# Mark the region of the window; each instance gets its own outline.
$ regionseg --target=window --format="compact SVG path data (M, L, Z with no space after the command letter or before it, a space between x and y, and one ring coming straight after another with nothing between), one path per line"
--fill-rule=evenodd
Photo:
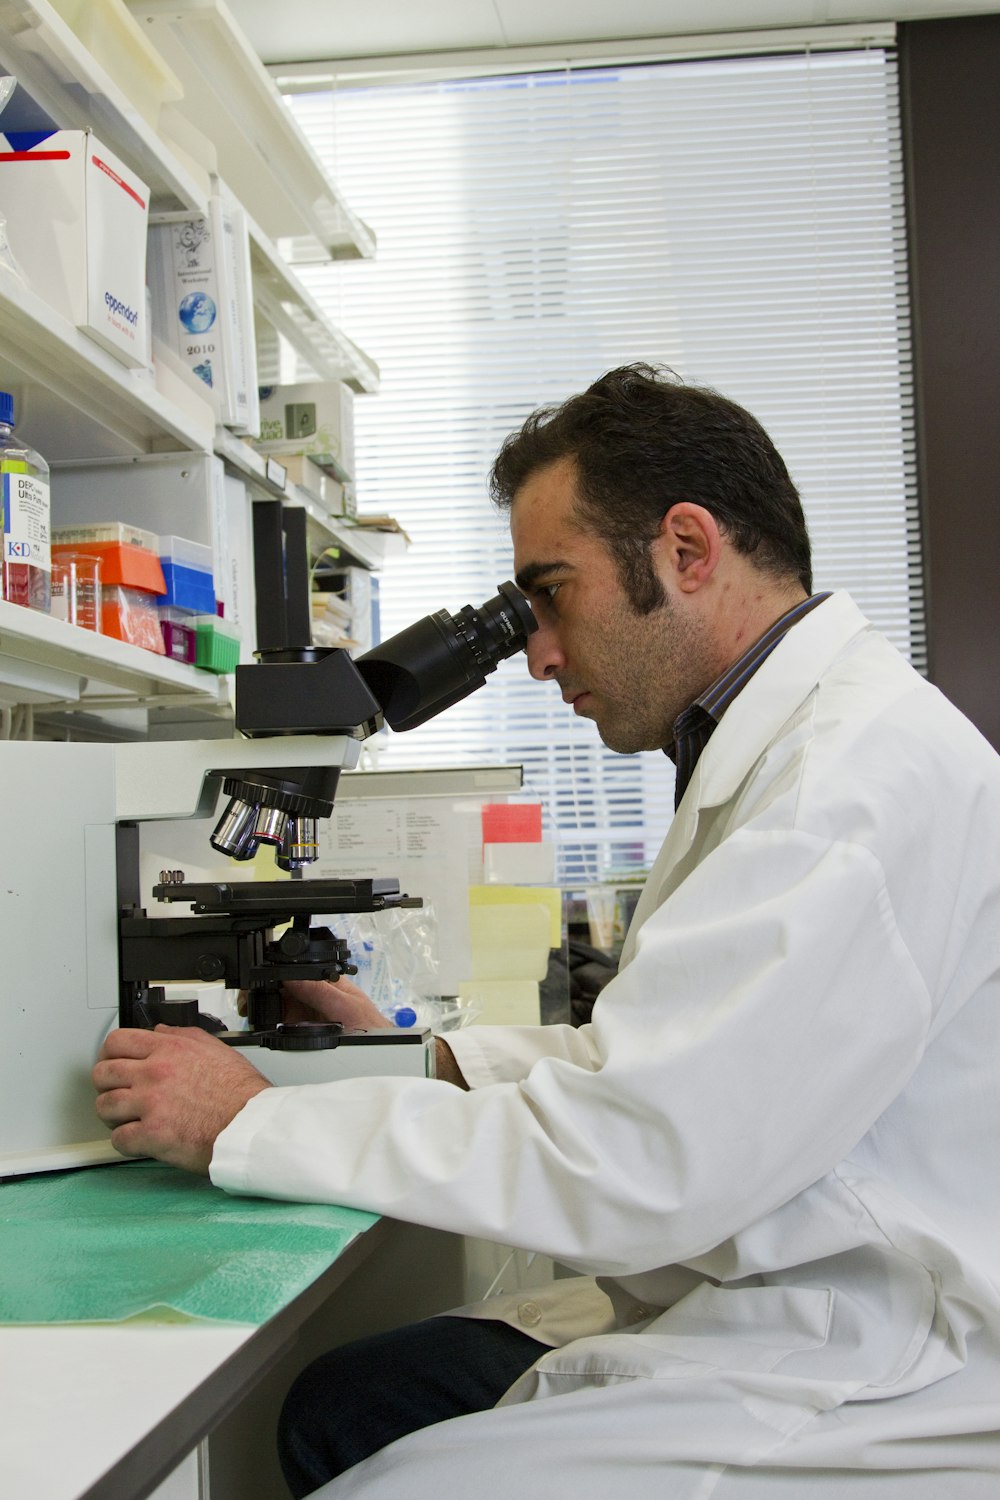
M905 250L895 62L892 51L876 50L647 65L328 91L294 97L289 104L355 210L377 230L379 247L374 263L307 268L303 277L331 317L382 366L382 393L356 401L360 507L396 516L413 540L407 556L386 566L381 588L383 636L434 610L481 603L512 570L507 525L486 499L485 478L500 442L536 406L562 400L614 365L641 359L672 366L683 378L715 387L752 410L772 434L802 492L814 544L816 588L843 587L919 667L924 651L911 406ZM672 768L665 756L616 757L561 702L557 689L530 681L521 656L501 667L486 688L417 731L388 739L382 764L522 763L528 790L542 801L567 884L643 867L656 852L672 810Z

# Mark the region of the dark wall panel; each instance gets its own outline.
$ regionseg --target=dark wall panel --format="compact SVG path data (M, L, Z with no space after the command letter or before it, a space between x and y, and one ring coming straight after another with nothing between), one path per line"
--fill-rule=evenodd
M943 21L907 23L899 27L904 143L911 265L919 467L924 526L931 677L1000 750L1000 14Z

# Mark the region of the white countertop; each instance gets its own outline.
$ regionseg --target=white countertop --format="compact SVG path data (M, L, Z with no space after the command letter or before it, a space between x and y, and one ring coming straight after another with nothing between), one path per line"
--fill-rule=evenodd
M226 1415L287 1345L298 1327L378 1245L387 1227L381 1220L349 1244L327 1271L262 1326L137 1318L120 1324L0 1326L0 1495L5 1500L136 1500L149 1494L206 1433Z

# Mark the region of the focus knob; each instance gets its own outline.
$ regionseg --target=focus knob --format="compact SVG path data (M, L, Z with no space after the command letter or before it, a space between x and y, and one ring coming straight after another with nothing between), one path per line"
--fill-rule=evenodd
M339 1044L344 1028L340 1023L292 1023L280 1025L260 1034L260 1044L271 1050L284 1051L302 1051L331 1049Z

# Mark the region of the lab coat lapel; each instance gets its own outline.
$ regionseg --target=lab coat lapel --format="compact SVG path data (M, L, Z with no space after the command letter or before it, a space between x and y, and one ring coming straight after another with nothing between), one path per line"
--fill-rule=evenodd
M636 937L647 917L667 898L685 876L689 866L688 854L698 846L698 829L707 812L729 802L761 756L818 683L835 657L852 638L871 627L847 593L839 590L802 619L783 638L727 710L700 757L637 904L621 954L620 967L624 967L633 957Z

